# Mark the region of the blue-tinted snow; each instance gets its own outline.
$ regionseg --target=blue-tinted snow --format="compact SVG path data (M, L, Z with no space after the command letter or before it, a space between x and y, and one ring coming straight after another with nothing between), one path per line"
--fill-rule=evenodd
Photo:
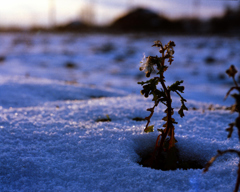
M183 158L188 158L205 162L216 154L217 149L240 148L236 132L231 139L227 139L226 126L235 119L236 115L224 109L233 102L229 99L223 102L225 94L231 85L231 81L224 73L231 63L239 67L240 55L239 57L240 45L238 38L202 37L157 37L92 35L14 34L0 34L0 56L4 56L5 60L0 62L0 191L175 191L233 191L236 179L238 158L231 155L227 155L218 159L206 174L202 174L202 170L188 170L164 171L141 167L138 163L140 159L139 155L152 150L158 133L156 129L161 127L164 107L158 107L151 121L155 126L155 132L147 134L143 132L145 122L132 121L133 117L144 117L148 115L146 109L152 106L151 98L145 99L139 93L141 87L135 82L145 80L144 76L138 69L143 53L147 55L157 55L157 50L151 47L154 40L158 39L165 43L172 39L176 43L175 60L166 75L167 83L172 83L177 80L184 80L186 98L189 109L184 118L180 118L176 112L174 117L178 122L176 129L177 144ZM112 122L96 122L97 118L106 118L106 114L110 116ZM179 98L173 95L173 104L176 108L180 106ZM66 68L66 62L74 62L75 68ZM206 58L210 56L214 58L213 62L208 63ZM209 104L215 104L210 111Z

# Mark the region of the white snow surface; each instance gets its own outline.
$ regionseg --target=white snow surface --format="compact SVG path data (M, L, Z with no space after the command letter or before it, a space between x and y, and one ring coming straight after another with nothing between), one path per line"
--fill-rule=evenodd
M235 155L225 155L217 159L207 173L203 174L203 169L164 171L143 167L138 163L141 159L141 155L152 151L158 134L156 130L163 125L164 106L158 105L150 123L155 125L153 133L143 133L146 122L132 120L136 117L145 117L150 114L145 110L153 105L151 98L145 98L140 95L141 86L136 83L145 79L143 74L138 69L143 53L153 55L158 54L156 48L151 48L153 41L158 39L165 43L172 39L176 43L175 60L166 73L166 83L170 84L178 80L184 80L186 104L189 109L183 118L178 117L177 110L180 106L179 98L173 94L174 117L178 123L175 127L178 148L183 159L197 160L204 165L212 156L217 154L218 149L223 150L231 148L240 149L237 135L235 131L231 139L227 139L226 127L236 118L236 114L232 114L225 108L233 102L230 98L223 102L225 94L233 83L224 74L226 69L232 64L239 68L240 58L239 54L240 48L239 38L207 37L156 36L147 37L132 35L83 35L69 34L61 35L41 34L0 34L0 56L5 57L0 63L0 191L48 192L83 191L138 191L171 191L175 192L182 191L233 191L236 182L238 159ZM111 118L111 122L97 122L101 118L106 118L107 114ZM74 68L66 68L66 62L74 63ZM206 63L205 59L211 56L215 62Z

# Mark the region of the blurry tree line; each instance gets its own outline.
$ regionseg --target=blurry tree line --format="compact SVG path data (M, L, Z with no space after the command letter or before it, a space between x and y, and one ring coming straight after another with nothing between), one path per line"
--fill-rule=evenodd
M240 34L240 7L239 5L236 9L226 8L224 14L220 17L215 17L210 19L206 21L201 20L195 17L193 18L183 18L172 20L165 16L154 12L148 9L139 7L131 9L127 14L121 17L116 19L114 22L107 26L102 27L98 27L94 26L93 22L94 14L92 8L86 9L82 13L81 20L77 21L70 22L64 25L57 26L54 30L65 31L82 31L86 30L110 32L119 32L117 33L126 32L160 32L164 33L187 34Z
M43 31L66 32L108 32L112 33L137 32L151 32L181 34L229 34L240 35L240 3L237 8L233 9L227 7L224 13L221 17L217 17L211 18L206 21L201 20L197 17L189 18L170 19L166 16L157 13L149 9L140 7L136 8L132 8L128 13L121 17L116 19L116 20L107 26L98 26L94 25L95 16L95 8L93 2L95 0L91 0L91 3L86 4L80 11L78 18L72 21L63 24L55 25L50 28L46 28L37 26L31 28L30 31ZM7 30L17 31L22 29L15 28ZM0 28L0 31L3 31L7 29Z

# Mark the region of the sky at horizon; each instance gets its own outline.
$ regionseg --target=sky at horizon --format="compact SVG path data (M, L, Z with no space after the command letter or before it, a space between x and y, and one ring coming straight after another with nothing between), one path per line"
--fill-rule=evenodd
M87 18L96 24L101 25L108 24L118 17L126 13L130 9L134 7L145 7L171 18L186 17L190 17L194 16L206 19L214 16L218 16L222 14L226 6L235 7L240 5L240 0L165 0L117 0L119 1L111 0L43 0L39 1L25 0L0 0L0 26L18 26L27 27L37 25L49 26L53 24L59 24L82 18Z

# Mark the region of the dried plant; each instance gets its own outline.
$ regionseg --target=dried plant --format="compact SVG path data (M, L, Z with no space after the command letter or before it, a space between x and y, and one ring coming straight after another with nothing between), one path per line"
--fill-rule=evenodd
M167 107L165 111L166 116L161 119L166 122L162 127L164 128L157 130L161 133L157 138L155 149L150 158L143 163L144 166L155 168L168 169L176 169L177 155L177 151L175 147L176 140L174 134L174 129L175 129L173 124L178 124L173 117L174 111L172 105L171 92L175 92L180 98L182 104L178 113L182 118L184 115L184 110L188 110L185 104L186 100L182 97L180 93L183 93L185 87L180 85L184 82L182 81L177 81L170 86L166 86L164 74L169 67L165 64L167 60L170 66L172 64L175 44L173 41L169 41L164 47L160 41L155 41L153 46L158 47L160 53L160 57L156 56L152 56L144 57L141 63L140 71L145 71L146 77L150 77L153 71L156 71L158 76L154 77L147 81L143 82L138 82L138 84L142 84L143 88L140 93L146 97L153 95L154 106L146 110L150 112L150 115L144 119L148 120L144 132L152 132L155 125L150 125L150 120L154 113L155 107L157 107L160 102ZM161 87L159 90L157 86L160 82ZM164 155L167 158L163 158Z
M232 112L237 112L238 114L238 116L235 121L229 124L229 128L228 128L225 130L229 132L228 134L228 138L231 138L235 126L237 128L238 132L239 142L240 140L240 88L238 85L238 84L235 79L235 74L238 72L232 64L229 69L226 72L229 76L233 78L233 83L234 81L235 86L231 87L229 91L227 93L225 99L226 99L233 90L237 90L239 94L235 93L231 95L235 100L236 102L231 108ZM206 164L204 171L204 173L208 171L209 169L209 168L216 159L218 157L226 153L234 153L238 155L239 159L238 169L237 174L238 174L237 179L236 185L234 191L235 192L236 192L239 190L240 180L240 151L238 151L234 149L230 149L222 151L220 150L216 151L219 153L216 156L212 157L210 161Z

